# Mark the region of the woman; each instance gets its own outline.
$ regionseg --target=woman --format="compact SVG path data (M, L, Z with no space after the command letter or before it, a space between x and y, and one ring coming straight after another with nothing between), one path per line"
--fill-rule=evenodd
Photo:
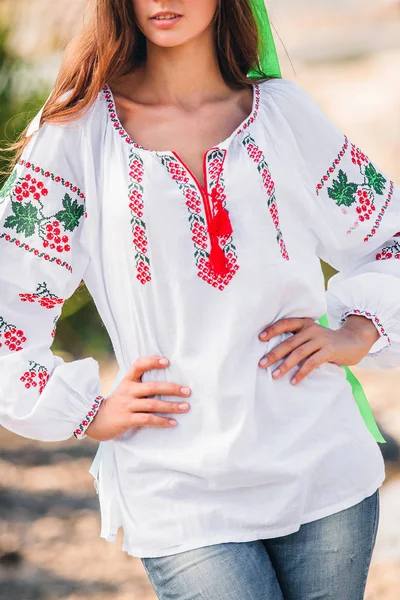
M258 29L249 0L96 0L80 34L69 48L52 94L19 146L23 152L1 195L1 424L21 436L48 441L90 437L103 443L97 486L100 500L103 538L113 542L121 525L124 532L123 550L141 559L158 596L165 599L250 600L362 599L378 524L379 490L385 476L382 456L357 407L342 366L358 364L389 368L400 363L399 253L396 235L400 229L399 188L331 123L311 97L296 84L262 72L258 60ZM65 301L84 279L112 340L121 373L107 399L102 396L97 362L90 358L67 363L50 352L55 324ZM339 270L325 294L320 257ZM327 308L332 330L317 324Z

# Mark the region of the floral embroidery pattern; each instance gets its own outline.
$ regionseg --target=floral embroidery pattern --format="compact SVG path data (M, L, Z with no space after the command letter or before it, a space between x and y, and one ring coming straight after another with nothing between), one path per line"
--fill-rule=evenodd
M364 238L364 242L367 242L371 238L372 238L376 231L380 226L380 224L385 213L393 196L394 188L394 182L390 181L389 193L386 200L381 209L369 234Z
M78 427L74 432L74 436L78 439L83 435L89 425L93 420L97 412L104 397L100 396L97 396L91 408L88 412L86 416L81 422Z
M38 284L35 294L27 293L20 293L19 296L22 302L28 302L33 303L37 301L41 306L47 309L53 309L56 305L65 303L63 299L59 298L48 290L46 282L41 283L43 284Z
M3 317L0 316L0 349L3 345L3 342L10 352L19 351L23 349L23 345L27 339L23 331L17 329L16 325L11 324L6 322Z
M344 323L345 319L352 314L364 316L368 318L373 322L381 336L385 337L389 345L391 345L391 341L382 324L379 319L376 315L366 311L355 309L348 311L344 313L341 319L341 323Z
M5 219L4 228L13 230L27 239L34 237L36 243L41 239L43 247L47 251L42 251L7 233L0 234L0 238L34 254L39 257L64 267L72 273L72 267L67 262L62 260L59 256L71 250L69 237L66 232L73 232L78 226L83 215L87 216L84 205L80 200L85 198L79 188L68 181L27 161L21 160L19 164L25 167L24 172L18 177L16 168L2 191L3 197L6 195L10 197L12 214ZM67 193L60 197L62 204L62 209L51 215L45 215L44 210L45 206L42 200L48 195L49 191L47 186L46 178L68 189L74 196ZM25 170L33 170L33 175ZM49 251L53 252L54 256L49 255Z
M400 259L400 243L395 239L393 242L387 245L380 250L376 255L376 260Z
M387 181L383 175L377 171L375 167L366 155L354 144L350 144L348 139L345 135L345 143L332 164L317 186L316 192L317 196L332 175L349 149L353 165L358 166L362 179L361 183L350 182L348 175L340 168L337 177L332 180L331 186L327 188L328 196L340 207L343 214L348 214L348 208L354 205L357 219L347 230L347 234L351 234L361 223L373 219L373 214L376 210L375 201L377 197L384 195L385 188ZM367 241L374 236L393 194L393 182L390 182L390 188L388 196L368 235L363 240Z
M319 195L319 193L335 171L341 160L344 156L347 150L349 145L349 141L347 137L348 136L344 136L344 143L341 149L326 173L322 178L319 184L317 185L316 194Z
M170 176L174 180L185 197L189 215L189 220L195 251L194 255L196 263L198 277L207 283L222 291L230 282L239 267L236 262L236 256L234 247L232 243L228 243L224 246L223 251L227 264L227 271L224 275L215 273L210 262L210 241L207 220L202 209L203 197L200 188L196 183L193 177L183 163L178 160L175 155L157 153L162 163L166 168ZM215 161L213 168L218 168ZM214 156L214 160L221 160Z
M20 381L25 383L25 388L37 387L39 384L39 394L41 394L47 383L49 379L49 374L46 368L39 364L34 361L29 361L30 370L26 371L20 378Z
M129 173L130 177L129 190L129 195L131 215L131 222L133 238L133 242L136 250L135 259L137 272L136 277L143 285L151 280L150 265L150 261L147 255L148 243L146 235L146 225L142 218L144 205L143 200L144 189L141 184L144 176L144 167L143 162L139 155L132 150L130 153L130 162Z
M283 237L282 232L280 228L279 215L275 192L275 184L273 180L267 163L263 153L257 145L254 139L249 135L247 135L242 142L247 151L249 156L257 166L257 168L262 177L263 183L267 193L267 205L277 234L276 238L280 248L281 255L285 260L289 260L289 256Z

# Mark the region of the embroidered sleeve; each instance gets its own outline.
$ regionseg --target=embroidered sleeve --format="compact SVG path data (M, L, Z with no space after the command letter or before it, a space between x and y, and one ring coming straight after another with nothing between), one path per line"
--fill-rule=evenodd
M293 132L297 147L298 160L305 175L309 202L307 209L312 216L310 223L317 241L317 255L340 272L329 280L327 295L328 314L332 326L339 327L350 314L359 314L371 319L381 336L360 365L383 368L400 365L400 225L400 187L361 149L332 122L313 98L294 82L274 82L281 109Z
M79 431L78 437L82 438L101 401L98 363L92 358L66 362L51 351L56 325L65 300L70 297L78 286L89 263L89 257L82 242L82 232L87 216L84 193L81 182L83 178L79 162L79 130L46 124L31 137L22 157L0 192L0 425L21 436L44 441L55 441L67 439Z

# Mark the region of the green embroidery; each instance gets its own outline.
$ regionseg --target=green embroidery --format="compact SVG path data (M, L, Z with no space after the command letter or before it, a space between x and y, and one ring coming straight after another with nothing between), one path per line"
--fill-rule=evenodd
M17 176L17 172L16 168L15 168L10 175L3 186L0 190L0 200L4 199L7 195L8 196L12 189Z
M38 209L30 202L23 204L12 200L11 205L14 214L7 217L4 224L5 228L15 229L17 233L23 233L27 237L31 237L35 232L36 224L38 221Z
M386 182L387 181L382 174L378 173L373 164L371 163L365 168L365 175L368 181L368 184L374 189L377 194L382 195L384 191Z
M344 205L346 206L350 206L357 201L356 194L358 186L353 183L349 183L347 175L341 169L338 174L338 179L332 181L332 187L328 188L328 194L330 198L335 200L338 206Z
M72 201L71 197L66 193L62 202L64 210L56 213L55 217L64 224L64 229L72 232L75 228L79 226L79 222L84 213L84 206L78 204L77 200Z

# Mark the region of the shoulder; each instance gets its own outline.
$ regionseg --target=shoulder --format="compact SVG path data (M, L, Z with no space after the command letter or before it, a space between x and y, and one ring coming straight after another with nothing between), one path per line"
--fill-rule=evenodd
M309 105L316 104L316 101L308 91L296 82L288 79L280 78L271 78L260 81L259 84L263 97L266 102L272 100L277 104L283 106L294 105Z

